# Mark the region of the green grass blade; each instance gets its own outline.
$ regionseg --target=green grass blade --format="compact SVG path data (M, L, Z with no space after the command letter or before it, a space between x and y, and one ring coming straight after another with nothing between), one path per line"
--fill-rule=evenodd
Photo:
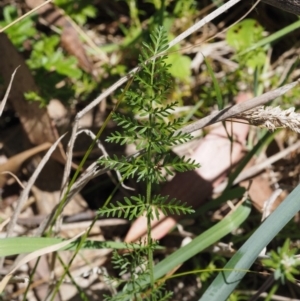
M226 265L223 272L218 275L206 291L199 301L225 301L242 279L246 273L245 271L249 269L260 253L270 242L277 234L293 217L300 209L300 186L299 184L280 205L259 227L230 260Z
M0 239L0 257L15 255L20 254L28 253L47 247L54 245L63 241L62 239L52 238L29 237L8 237L10 238L6 238Z
M242 171L249 162L254 156L256 154L260 151L262 147L266 145L266 144L270 139L274 133L266 132L264 135L252 149L252 150L247 153L235 169L229 176L227 186L225 190L230 189L230 188L234 181Z
M156 280L162 277L167 273L176 267L213 244L219 241L220 239L239 227L245 220L248 216L250 214L251 208L250 202L247 201L237 208L235 211L228 215L221 221L202 234L197 237L191 242L185 246L181 248L156 265L154 269L154 274Z
M20 254L33 252L37 250L57 244L65 240L60 238L34 237L15 237L13 238L8 238L0 239L0 257L15 255ZM134 248L139 249L142 247L138 244L130 244L108 241L98 241L86 240L81 249L130 249ZM79 240L77 240L68 245L61 250L75 250L78 244L79 244Z
M219 84L211 67L211 66L205 56L203 54L203 56L207 69L208 72L213 81L214 89L216 93L216 94L218 109L221 110L224 108L224 103L221 91Z

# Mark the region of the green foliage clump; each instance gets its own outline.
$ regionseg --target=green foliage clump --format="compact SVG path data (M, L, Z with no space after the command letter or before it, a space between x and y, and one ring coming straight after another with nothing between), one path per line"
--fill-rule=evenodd
M250 52L247 51L246 50L252 46L261 39L263 38L263 33L264 29L256 20L252 19L245 19L232 27L227 31L226 38L227 43L234 48L237 52L239 59L239 63L254 70L263 66L264 66L266 59L266 53L264 48L259 47ZM242 52L245 51L245 53Z
M54 97L61 99L66 101L74 96L74 91L75 85L73 88L72 82L79 81L82 77L83 73L77 64L77 59L73 56L66 56L60 47L59 48L60 39L58 35L53 35L48 37L42 34L41 39L32 44L33 48L29 59L26 61L28 66L31 69L41 93L38 94L33 92L26 93L26 99L33 101L37 101L41 102L41 105L47 105L49 100ZM67 77L68 79L62 87L58 87L59 83Z
M295 282L295 275L299 275L300 260L297 258L295 256L298 251L298 248L290 248L290 239L287 239L282 247L278 247L277 251L271 250L270 254L270 258L262 260L263 264L267 267L275 270L274 275L275 280L280 280L283 285L286 281Z
M20 52L25 51L25 44L27 52L30 48L29 58L25 61L31 70L40 92L36 92L32 91L25 94L25 98L30 101L38 101L43 106L47 105L50 99L57 98L67 104L76 98L86 99L95 87L96 83L90 76L81 70L76 57L67 54L60 48L60 38L58 34L46 35L35 28L35 15L30 15L8 28L6 32L11 41ZM96 16L96 10L92 8L82 1L79 1L76 6L78 10L74 10L71 2L66 0L59 0L59 4L73 10L72 18L79 22L86 22L86 18ZM3 19L0 23L0 28L8 25L18 18L17 8L9 5L3 8Z
M97 10L95 6L96 5L92 5L93 1L91 0L81 0L77 1L69 0L55 0L55 4L63 9L73 20L80 25L84 25L87 21L88 18L95 18L97 14Z
M79 79L82 74L81 70L77 66L77 59L74 57L65 57L62 51L58 46L60 42L60 38L56 35L48 37L42 35L41 39L34 44L33 47L30 58L27 62L28 66L33 70L42 68L47 71L51 71L56 70L59 74L67 76L73 79Z
M36 35L37 31L34 26L34 22L32 18L24 18L16 23L14 26L10 27L6 30L6 34L10 37L12 43L16 46L18 50L23 51L24 49L24 45L23 45L25 41L30 40ZM3 19L0 23L0 27L2 28L9 24L11 24L18 16L17 10L15 6L8 5L3 8Z

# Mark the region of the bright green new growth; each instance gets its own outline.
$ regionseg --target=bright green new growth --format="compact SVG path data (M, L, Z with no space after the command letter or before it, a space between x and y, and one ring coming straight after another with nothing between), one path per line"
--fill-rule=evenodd
M138 300L145 299L145 294L141 297L141 288L134 285L139 277L150 277L149 300L162 300L162 294L161 285L155 286L153 272L153 251L157 244L151 239L151 221L159 218L159 210L165 214L184 214L194 212L191 208L186 206L175 199L169 200L167 196L154 195L152 185L166 180L166 175L173 175L174 171L183 172L200 167L193 160L171 156L169 152L171 147L184 143L192 139L190 134L181 133L178 129L182 126L183 121L181 118L175 119L170 118L177 104L176 102L168 102L168 96L172 88L172 79L169 73L165 55L158 56L169 47L166 35L162 28L158 28L151 36L151 45L144 43L144 48L140 57L141 70L135 75L133 83L134 89L126 91L124 98L129 109L137 119L119 114L114 114L114 119L123 129L122 133L115 131L106 141L122 144L135 143L136 149L140 151L140 155L129 160L125 158L111 157L103 158L98 162L108 168L118 170L124 179L136 177L137 181L144 181L146 188L146 196L139 195L125 198L123 202L118 201L115 205L111 204L100 209L100 214L111 216L125 217L131 220L140 216L146 215L147 221L147 246L143 255L139 249L138 254L130 253L130 258L135 258L128 264L124 256L116 260L121 273L130 272L131 276L130 284L133 289L130 294L114 296L113 300ZM167 299L168 294L164 292L163 300ZM142 270L137 273L135 267ZM145 263L145 254L148 258Z
M264 265L275 270L274 275L275 280L280 280L283 285L286 281L287 280L293 283L296 281L294 276L300 273L298 269L300 264L300 260L294 256L297 252L297 248L290 248L290 239L287 239L282 247L278 247L277 252L271 249L270 258L261 260Z

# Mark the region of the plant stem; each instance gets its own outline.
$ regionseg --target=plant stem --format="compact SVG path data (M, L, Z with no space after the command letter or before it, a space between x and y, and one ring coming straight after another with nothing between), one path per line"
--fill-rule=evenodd
M147 215L147 233L148 255L148 260L149 272L151 288L154 288L154 278L153 263L152 234L151 221L153 216L152 211L152 181L149 177L149 175L152 171L151 172L152 164L151 160L152 158L152 147L151 143L153 135L152 134L153 124L156 117L151 114L149 116L149 122L148 137L148 141L149 145L148 146L147 156L148 172L147 170L148 175L146 183L146 201L148 206ZM154 76L156 59L151 62L152 67L151 70L151 87L153 87L154 80ZM152 88L151 95L152 93L151 102L151 106L154 105L153 100L155 93Z
M147 182L146 193L146 201L148 206L147 215L147 243L149 247L148 250L148 260L150 279L151 287L154 287L153 263L152 239L151 230L151 220L152 212L151 214L152 200L152 184L150 180L148 178ZM149 165L150 165L151 161L151 149L149 148L147 155L147 157ZM150 168L150 166L147 167Z

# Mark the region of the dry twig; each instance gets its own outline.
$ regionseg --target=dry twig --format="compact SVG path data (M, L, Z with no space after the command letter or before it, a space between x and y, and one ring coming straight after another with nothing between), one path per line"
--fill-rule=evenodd
M1 103L0 104L0 117L2 114L5 106L11 89L15 74L16 74L17 70L20 66L18 66L12 74L11 77L11 79L8 86L7 90Z

